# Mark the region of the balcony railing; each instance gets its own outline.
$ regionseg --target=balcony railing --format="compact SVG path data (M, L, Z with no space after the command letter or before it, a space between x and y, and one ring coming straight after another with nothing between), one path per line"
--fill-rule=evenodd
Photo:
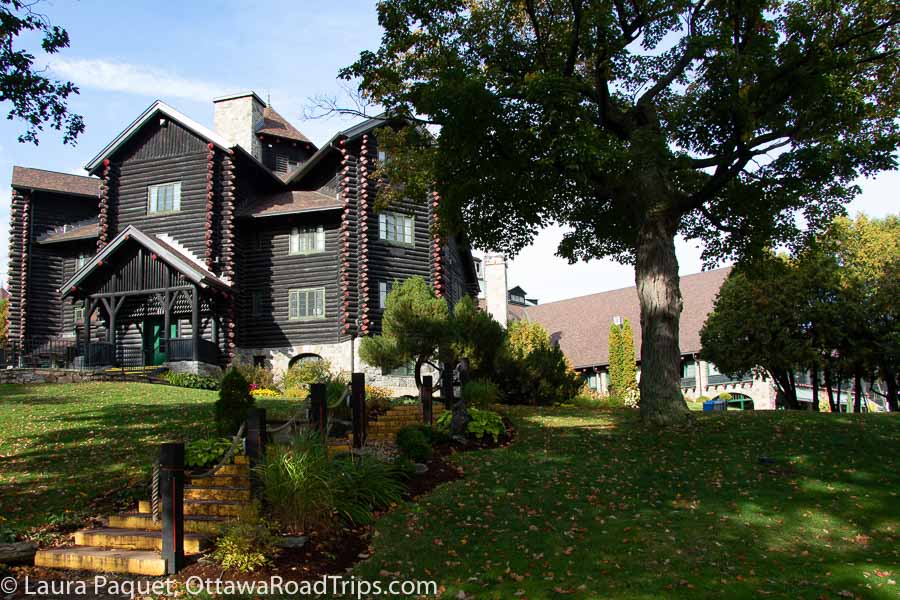
M8 342L0 346L0 368L49 368L86 370L112 366L119 367L139 367L168 362L194 360L193 338L174 338L167 340L161 340L159 350L145 348L140 346L120 345L115 350L110 342L86 342L73 340L27 340L23 342ZM211 341L200 338L197 352L199 361L218 365L220 355L218 347Z

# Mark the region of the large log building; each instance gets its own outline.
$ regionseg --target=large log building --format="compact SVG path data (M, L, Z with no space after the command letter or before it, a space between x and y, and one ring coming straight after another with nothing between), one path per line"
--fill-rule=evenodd
M379 332L385 296L395 281L420 275L451 302L479 290L470 249L459 239L440 239L434 226L438 196L426 203L403 202L379 213L373 207L377 184L370 176L378 161L385 158L376 145L377 128L393 125L385 119L371 119L336 134L321 149L252 92L214 99L214 131L157 100L86 164L87 177L16 166L13 170L9 278L10 289L9 336L12 343L36 353L43 348L67 348L51 358L71 366L118 365L166 365L175 370L204 371L239 358L281 371L295 360L321 356L343 370L367 370L371 377L398 389L410 385L406 374L384 374L360 363L357 338Z

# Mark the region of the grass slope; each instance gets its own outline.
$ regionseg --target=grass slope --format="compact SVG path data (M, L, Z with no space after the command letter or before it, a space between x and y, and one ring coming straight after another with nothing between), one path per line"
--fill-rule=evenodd
M158 444L165 441L197 439L214 435L213 405L217 397L216 392L157 385L129 383L82 383L65 385L0 385L0 513L6 520L5 526L20 529L55 521L80 518L93 498L149 478L151 463L158 455ZM258 404L284 412L289 401L268 399Z
M899 597L900 549L898 542L900 477L894 463L900 447L900 420L890 415L841 415L775 412L733 412L697 415L696 425L687 430L658 432L644 428L630 411L605 412L582 409L513 409L512 413L521 435L512 447L456 456L467 478L441 487L418 503L408 505L377 521L374 557L356 567L354 575L371 579L430 579L443 584L446 597L509 598L880 598ZM759 457L775 458L775 464L760 464Z

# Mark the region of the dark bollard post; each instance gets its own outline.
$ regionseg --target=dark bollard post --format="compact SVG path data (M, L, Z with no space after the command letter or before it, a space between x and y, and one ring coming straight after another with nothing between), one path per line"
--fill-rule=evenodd
M352 373L351 380L351 406L352 410L353 444L353 448L362 448L366 442L368 418L365 393L365 377L364 373Z
M185 448L183 443L165 443L160 445L159 472L159 490L161 505L162 558L166 561L167 574L171 575L177 573L184 565L184 468Z
M327 388L325 383L315 383L310 385L311 413L310 421L318 430L322 438L323 442L327 441L327 414L328 410L327 401Z
M259 488L259 481L254 468L263 463L266 451L267 431L266 410L261 408L250 408L247 415L246 440L246 454L249 462L251 486L251 489L254 496L258 496Z
M422 385L419 391L423 414L423 422L429 426L433 425L433 403L432 396L433 392L432 388L433 384L432 376L422 376Z

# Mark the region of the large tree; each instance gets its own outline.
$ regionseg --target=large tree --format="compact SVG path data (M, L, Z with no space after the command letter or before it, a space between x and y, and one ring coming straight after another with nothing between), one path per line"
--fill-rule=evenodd
M10 105L7 118L21 120L26 124L26 130L17 138L21 142L38 143L40 134L45 124L62 133L63 142L71 145L84 130L84 122L80 115L70 112L68 105L69 95L78 94L78 89L72 82L55 80L45 76L45 70L35 65L35 56L29 48L16 45L22 35L27 38L36 33L40 38L40 48L46 54L54 54L69 46L69 36L65 29L51 23L47 16L35 10L38 2L24 2L20 0L0 0L0 101Z
M570 260L612 257L634 263L642 326L641 414L649 421L666 425L688 415L680 388L678 329L682 305L674 240L678 234L704 240L707 261L744 256L768 244L793 240L800 213L811 228L831 219L858 190L852 182L860 175L894 168L898 134L898 61L900 10L891 0L747 0L383 0L377 9L384 32L381 45L341 72L346 79L359 78L363 95L390 111L434 124L434 135L383 135L391 157L380 171L402 186L384 186L380 202L389 203L393 194L424 195L433 182L441 196L441 222L447 227L466 230L474 244L513 254L532 241L538 229L554 221L570 228L558 251Z

